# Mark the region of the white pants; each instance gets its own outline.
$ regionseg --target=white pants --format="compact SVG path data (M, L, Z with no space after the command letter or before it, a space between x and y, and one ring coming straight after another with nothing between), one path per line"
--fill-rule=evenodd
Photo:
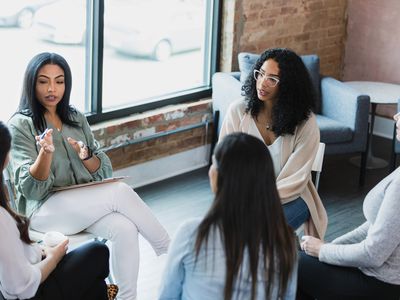
M131 300L136 298L136 294L139 262L138 232L150 243L157 255L166 253L169 245L170 239L168 234L152 213L150 209L130 186L121 182L114 182L81 188L62 191L56 193L47 200L31 218L31 225L32 229L43 232L55 230L70 235L85 230L97 236L105 238L112 242L112 267L115 280L119 287L118 299L125 300Z

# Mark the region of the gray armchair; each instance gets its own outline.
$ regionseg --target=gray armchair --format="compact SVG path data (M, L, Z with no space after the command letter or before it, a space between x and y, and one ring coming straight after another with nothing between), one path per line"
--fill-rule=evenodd
M391 171L392 171L396 168L396 164L397 156L398 155L400 154L400 142L397 140L396 135L396 123L394 126L393 142L393 146L391 162ZM400 98L398 101L398 107L397 111L400 112Z
M317 97L317 122L320 129L321 141L326 144L325 154L360 153L362 156L359 180L359 184L363 186L365 178L368 129L369 106L370 102L369 96L363 95L339 81L333 78L320 76L319 71L319 57L316 55L306 55L301 57L308 70L315 89L315 93ZM212 80L212 94L215 130L214 135L214 144L217 140L218 134L223 120L230 103L242 97L241 92L242 81L244 80L258 57L258 55L247 53L239 53L239 66L240 72L232 72L228 73L218 72L213 75Z

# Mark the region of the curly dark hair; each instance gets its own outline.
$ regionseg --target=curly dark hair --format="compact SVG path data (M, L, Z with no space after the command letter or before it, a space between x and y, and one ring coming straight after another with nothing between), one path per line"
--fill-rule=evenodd
M26 69L24 77L22 93L17 114L18 113L31 117L36 130L43 132L46 127L44 116L46 109L38 100L36 96L36 83L39 70L44 66L48 64L58 65L64 72L65 82L65 91L62 99L57 106L56 110L63 123L76 127L77 123L73 120L72 115L76 113L75 108L70 105L70 97L72 85L72 79L71 70L66 60L61 55L54 53L45 52L35 55L30 61Z
M279 79L278 100L273 108L272 115L272 131L278 136L289 134L293 134L297 125L308 119L315 106L315 94L310 76L301 58L292 50L285 48L274 48L272 49L267 49L259 58L254 65L252 70L246 79L242 87L243 94L247 103L246 112L251 113L252 117L256 118L264 104L260 99L259 101L257 94L256 81L253 76L254 70L259 70L266 60L271 59L278 63L279 71Z

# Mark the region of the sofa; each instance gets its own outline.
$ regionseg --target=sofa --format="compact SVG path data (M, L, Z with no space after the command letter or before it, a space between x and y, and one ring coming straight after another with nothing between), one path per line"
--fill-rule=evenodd
M360 94L359 92L337 80L331 77L320 75L320 61L317 55L313 54L311 55L305 55L301 57L308 71L314 87L317 101L316 106L316 116L318 125L320 129L321 142L326 144L325 154L330 155L334 154L355 153L361 154L361 163L359 179L359 185L363 186L365 178L368 129L369 108L370 102L369 96ZM231 102L243 97L241 90L242 84L247 76L252 72L253 66L260 55L256 54L243 52L238 54L239 71L235 72L217 72L212 77L212 98L214 118L214 136L212 148L218 139L218 134L224 117Z

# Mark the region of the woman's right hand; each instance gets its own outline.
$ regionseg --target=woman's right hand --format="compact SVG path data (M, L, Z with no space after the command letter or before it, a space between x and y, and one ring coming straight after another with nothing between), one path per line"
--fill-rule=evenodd
M57 265L65 255L68 249L69 240L67 239L61 242L61 243L54 247L45 247L44 250L46 258L50 259L48 260L53 260L55 263Z
M46 131L41 135L35 136L36 143L47 153L49 153L54 152L55 148L54 148L52 135L53 129L46 129Z

